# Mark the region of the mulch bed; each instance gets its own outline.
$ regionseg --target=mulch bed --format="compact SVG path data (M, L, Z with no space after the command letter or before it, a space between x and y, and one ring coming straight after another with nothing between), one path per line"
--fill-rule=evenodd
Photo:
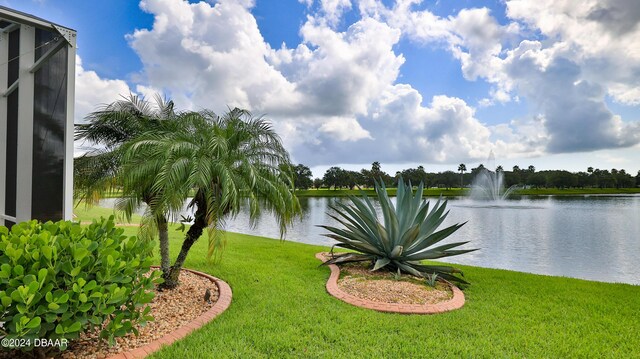
M338 287L344 292L359 298L381 303L414 304L422 305L427 304L435 304L447 301L454 297L450 287L445 283L438 281L435 288L428 286L424 279L404 274L397 280L395 273L380 270L372 273L368 268L366 264L360 263L349 263L340 266L340 277L338 281Z
M79 339L72 341L66 351L59 353L56 358L74 359L79 358L106 358L115 354L144 346L185 325L198 317L211 308L218 298L218 289L215 283L206 278L186 271L182 271L179 278L180 284L176 289L167 291L157 291L152 303L150 303L151 313L155 320L148 323L145 327L139 328L139 335L131 334L116 339L117 344L111 347L103 340L98 337L99 331L81 335ZM30 356L14 351L8 352L0 351L0 359L19 358L23 357L27 358ZM211 291L211 305L204 300L204 295L207 288Z

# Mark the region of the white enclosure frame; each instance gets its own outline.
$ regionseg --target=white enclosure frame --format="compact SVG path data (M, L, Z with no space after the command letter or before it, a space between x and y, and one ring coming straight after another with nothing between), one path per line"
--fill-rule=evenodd
M73 202L73 162L75 81L76 31L52 23L43 19L4 7L0 5L0 21L7 26L0 27L0 225L5 225L5 220L16 223L32 219L32 174L33 164L34 80L36 71L62 48L67 47L66 92L66 119L64 131L64 151L63 188L59 188L63 193L63 219L72 220ZM16 199L15 216L7 215L5 210L6 192L7 136L7 117L8 95L18 90L18 123L16 185ZM20 29L19 44L19 69L18 80L8 85L9 68L8 47L10 33ZM35 61L35 38L36 28L59 34L65 40L58 43Z

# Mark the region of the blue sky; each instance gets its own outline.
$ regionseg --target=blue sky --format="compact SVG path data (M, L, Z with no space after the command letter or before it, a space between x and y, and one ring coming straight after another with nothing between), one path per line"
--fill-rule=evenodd
M295 161L310 165L318 177L332 164L358 170L378 160L388 172L422 164L428 171L455 170L460 162L471 168L485 161L491 150L503 167L535 165L537 169L623 168L634 174L640 169L640 32L640 4L632 0L586 0L582 2L546 0L429 1L409 0L228 0L202 3L177 0L109 1L51 0L0 0L1 4L78 30L77 122L101 103L107 103L130 91L147 96L158 91L174 99L181 108L225 110L227 105L245 107L272 120Z

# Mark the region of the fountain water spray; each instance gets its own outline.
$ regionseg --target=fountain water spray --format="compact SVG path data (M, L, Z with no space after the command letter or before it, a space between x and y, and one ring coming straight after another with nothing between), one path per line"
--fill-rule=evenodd
M472 199L487 200L498 201L505 200L513 190L514 185L504 191L504 174L500 171L496 171L495 164L495 158L492 150L487 161L489 166L493 167L493 171L483 167L475 177L472 185L471 196Z

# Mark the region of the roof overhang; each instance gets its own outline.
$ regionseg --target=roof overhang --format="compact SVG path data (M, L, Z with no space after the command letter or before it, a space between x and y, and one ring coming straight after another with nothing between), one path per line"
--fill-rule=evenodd
M65 39L70 46L75 46L76 31L72 29L62 26L56 24L38 17L18 11L2 6L0 6L0 22L5 22L9 24L1 29L2 31L9 30L13 25L11 24L23 24L58 33Z

